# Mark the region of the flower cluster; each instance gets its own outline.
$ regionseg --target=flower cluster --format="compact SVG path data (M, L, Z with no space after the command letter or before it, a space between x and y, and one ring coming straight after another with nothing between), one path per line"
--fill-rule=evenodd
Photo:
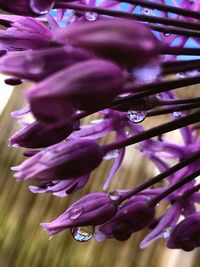
M69 207L65 212L52 222L40 224L49 235L54 235L66 229L70 229L74 238L79 241L86 241L93 237L98 241L112 238L122 241L126 240L134 233L148 227L152 230L140 244L142 249L155 240L164 237L169 248L178 248L188 251L200 246L200 212L196 204L200 203L200 185L196 179L200 174L200 139L197 125L192 124L200 122L200 97L178 98L173 90L200 83L199 39L200 33L200 1L178 0L171 1L119 0L102 1L88 0L75 1L59 0L30 0L0 1L0 8L10 14L0 14L0 23L3 27L0 31L0 72L10 76L4 83L15 85L30 82L34 84L23 93L28 106L11 114L16 118L32 114L35 121L25 123L25 127L9 138L9 146L26 148L24 154L27 158L18 166L13 167L17 181L32 180L40 183L28 187L34 193L51 193L56 196L65 197L86 186L92 172L105 160L114 159L113 164L103 187L103 192L93 192L84 196ZM137 143L134 150L139 150L142 157L146 157L153 163L160 173L139 186L129 189L106 192L113 178L120 167L124 158L126 147ZM163 124L146 130L140 123L149 117L169 114ZM178 130L183 142L179 144L167 139L166 133ZM166 204L166 212L158 218L155 207L162 202ZM95 113L99 118L88 125L82 124L82 119ZM114 140L109 145L101 142L102 137L115 132Z

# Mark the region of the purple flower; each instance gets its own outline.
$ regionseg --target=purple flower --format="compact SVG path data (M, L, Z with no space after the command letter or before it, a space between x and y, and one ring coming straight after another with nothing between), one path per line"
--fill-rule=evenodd
M73 204L61 215L56 219L50 223L41 223L41 226L46 230L49 235L53 235L58 233L66 229L79 226L84 226L93 225L93 226L104 223L113 217L117 211L117 205L113 203L113 202L107 193L100 192L90 193L90 194L86 195Z
M6 0L8 1L1 0L0 3L0 8L6 11L10 12L14 14L29 16L33 15L33 16L37 15L41 15L47 13L48 13L49 9L53 6L54 1L52 0Z
M191 251L195 248L200 246L200 213L198 212L197 212L187 217L182 221L174 227L170 234L170 236L167 242L167 247L175 249L182 249L186 251Z
M30 17L14 16L4 15L0 15L0 18L5 24L10 26L5 30L0 30L0 48L3 50L12 51L36 49L48 47L50 46L50 42L52 39L52 33L49 28L45 26L42 22Z
M63 46L61 47L54 47L43 49L39 49L31 51L30 50L26 51L14 52L8 54L0 59L0 71L5 74L12 75L25 79L36 81L39 81L45 78L51 74L53 74L58 71L74 64L88 59L92 57L91 53L83 49L75 48L68 46Z
M53 181L41 183L39 186L29 186L29 190L34 193L51 193L56 196L60 197L64 197L72 193L77 191L83 187L84 187L87 182L88 182L89 176L90 175L86 175L75 179L69 179L61 181L57 180L58 181Z
M55 176L59 180L75 178L88 174L100 164L102 160L103 152L100 146L93 141L89 140L80 140L76 141L62 142L55 145L42 150L33 156L24 161L21 165L11 168L18 172L14 175L18 181L34 179L37 180L55 180Z
M37 121L36 121L14 134L9 140L9 145L14 146L19 146L29 148L38 148L45 147L56 144L57 143L63 140L69 136L73 131L73 122L70 121L65 123L61 125L55 125L43 124Z
M125 64L132 68L146 63L152 59L155 59L158 54L160 50L160 44L148 28L134 21L121 19L110 19L106 18L106 19L94 21L93 23L87 22L81 23L77 23L73 24L69 27L62 29L56 33L56 41L60 41L60 43L70 42L73 45L83 47L93 51L99 55L105 58L111 59L121 64Z
M64 69L52 75L38 84L33 88L26 92L26 96L29 102L30 102L31 110L36 118L40 121L48 123L59 123L74 115L74 108L90 111L103 107L109 103L122 91L123 85L123 73L119 66L109 61L96 59L85 61L73 65L73 66Z
M99 231L101 232L100 235L104 235L109 238L113 237L120 241L123 241L130 237L131 234L144 228L152 222L155 214L155 209L151 207L148 206L147 198L143 196L137 196L139 197L134 197L126 202L122 205L120 205L119 209L115 216L108 222L98 227L97 235L97 239L98 239Z

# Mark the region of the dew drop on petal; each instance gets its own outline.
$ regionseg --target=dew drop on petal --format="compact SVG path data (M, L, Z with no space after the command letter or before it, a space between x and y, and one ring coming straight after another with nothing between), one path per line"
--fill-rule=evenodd
M138 123L142 122L145 118L147 114L146 111L141 111L129 110L127 114L129 121L133 123Z
M171 34L167 32L165 32L162 34L166 37L169 37Z
M82 209L80 208L71 208L73 209L69 210L69 218L73 220L77 219L82 213Z
M143 15L152 15L153 13L153 9L145 7L142 7L141 5L140 10Z
M117 158L119 155L120 151L117 149L112 151L111 151L106 154L103 158L105 160L109 160L115 158Z
M79 227L76 227L71 229L71 231L73 238L77 241L82 242L86 242L88 241L93 237L95 229L93 226L83 226Z
M174 111L172 115L173 115L174 118L178 118L182 116L182 112L180 111Z
M171 228L167 228L163 233L163 237L166 239L168 239L170 235L172 229Z
M119 200L120 196L120 193L117 191L113 191L109 193L109 196L112 201L114 201Z
M88 21L92 21L90 22L95 21L96 21L98 16L98 14L94 12L86 12L85 15L85 19Z

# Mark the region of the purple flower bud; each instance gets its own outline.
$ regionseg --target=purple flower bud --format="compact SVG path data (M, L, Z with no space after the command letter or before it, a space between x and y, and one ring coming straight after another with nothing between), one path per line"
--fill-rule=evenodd
M0 59L0 71L5 74L13 75L20 78L25 79L33 80L34 81L38 81L43 79L53 73L57 72L57 71L72 65L78 62L91 58L91 53L87 52L86 50L77 48L73 48L69 46L65 46L63 47L59 47L43 49L39 50L14 52L8 54Z
M10 0L4 1L6 0L1 0L0 3L0 8L6 11L11 13L20 15L29 16L41 15L47 13L49 10L53 5L54 1L52 0Z
M38 120L46 122L46 123L62 121L68 116L73 115L73 107L83 110L92 111L109 103L122 91L123 83L123 74L121 69L115 64L109 61L104 60L94 59L78 63L70 67L58 72L41 82L33 88L26 92L26 96L30 103L31 109L34 115Z
M9 145L14 146L19 146L29 148L36 148L45 147L56 144L57 143L63 140L69 136L73 131L73 124L72 122L68 122L64 124L60 125L57 125L43 124L37 121L35 121L28 126L14 134L9 140Z
M87 195L83 197L76 202L72 205L60 216L56 219L50 223L42 223L41 226L46 230L49 235L53 235L58 233L66 229L74 227L81 226L93 225L93 226L104 223L109 220L114 216L117 211L117 207L110 198L108 193L101 192L95 192Z
M88 182L89 176L90 175L86 175L75 179L69 179L61 181L44 182L38 186L29 186L29 190L34 193L51 193L56 196L63 197L68 195L72 193L73 192L75 192L83 187Z
M116 61L123 64L133 67L144 64L153 58L158 55L160 48L160 44L148 28L143 25L131 20L121 19L111 18L113 19L98 20L91 23L87 22L75 23L66 28L60 30L57 34L56 39L62 43L68 42L74 45L90 49L99 55Z
M14 175L18 181L25 180L33 179L40 180L55 180L55 176L57 180L70 179L79 177L88 174L100 164L102 160L103 152L100 146L93 141L89 140L80 140L76 141L62 142L41 151L26 160L20 165L12 168L18 172Z
M30 6L33 11L38 14L42 15L48 13L48 12L53 6L55 1L53 0L29 0L30 2Z
M117 240L122 241L127 239L130 237L131 233L141 230L151 223L153 220L155 213L155 209L151 207L149 207L145 197L140 196L142 197L135 197L129 200L124 204L120 207L117 213L112 219L111 221L99 227L99 231L106 236L110 238L111 237L115 237Z
M10 26L7 30L0 30L0 43L1 49L8 51L24 50L29 49L37 49L47 47L49 47L50 43L52 39L52 33L49 28L45 26L42 22L30 17L14 16L5 15L1 15L0 17L2 21Z
M191 251L196 248L200 246L200 212L197 212L187 217L177 225L174 227L167 242L167 247L169 248L178 249L182 249L186 251Z

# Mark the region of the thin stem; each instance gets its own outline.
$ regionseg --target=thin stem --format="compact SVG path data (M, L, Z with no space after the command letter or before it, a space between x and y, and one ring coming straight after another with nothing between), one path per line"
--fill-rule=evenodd
M184 104L189 103L198 103L200 104L200 97L197 97L193 98L180 99L166 100L161 100L158 104L159 106L168 105ZM200 107L200 105L198 106Z
M194 70L199 70L200 68L200 60L183 60L179 61L174 61L166 62L162 63L162 74L166 75L167 74L183 72Z
M130 96L124 97L114 101L112 104L112 106L122 105L128 103L137 103L139 99L152 95L180 88L184 88L184 87L200 83L200 75L197 75L199 76L185 78L177 80L178 79L168 81L164 81L156 82L135 87L129 88L129 93L130 91L134 92L138 92Z
M200 54L200 49L198 48L189 48L173 47L166 46L164 47L163 48L161 52L162 54L175 55L188 55L199 56Z
M153 116L155 116L167 114L178 111L182 111L198 108L200 108L200 103L192 103L190 104L180 105L173 107L167 108L160 110L161 109L157 110L148 111L147 114L148 117Z
M168 12L176 14L183 16L189 17L197 19L200 19L200 15L199 12L197 12L190 10L179 8L180 7L171 6L153 2L152 1L138 0L118 0L116 1L123 2L124 2L138 5L153 9L156 9L161 11Z
M186 29L182 29L175 27L161 26L150 24L148 24L148 27L155 31L162 32L165 36L165 34L173 34L189 37L199 38L200 36L200 32L198 31L190 30ZM166 36L167 39L167 35Z
M200 111L198 111L194 113L180 118L175 120L176 121L171 121L145 131L134 136L121 141L102 146L102 148L105 154L116 149L120 149L133 144L149 139L154 137L183 127L200 121Z
M181 162L176 164L167 170L161 173L154 177L137 187L122 195L120 199L123 201L142 191L159 182L169 176L183 168L196 161L200 159L200 152L196 152L198 153L195 153L191 156L186 159L181 161Z
M196 170L198 171L195 171L191 174L185 177L185 178L173 185L168 188L163 192L159 195L153 198L149 201L149 205L152 206L156 206L159 202L170 194L177 190L178 189L183 186L187 183L193 180L200 175L200 169Z
M123 11L113 10L98 7L94 7L86 5L77 4L62 2L60 1L55 3L55 8L63 8L81 11L86 12L95 12L99 14L111 16L137 20L140 21L155 23L159 23L161 24L175 26L193 30L200 30L200 25L196 23L168 18L163 18L152 16L129 13Z

